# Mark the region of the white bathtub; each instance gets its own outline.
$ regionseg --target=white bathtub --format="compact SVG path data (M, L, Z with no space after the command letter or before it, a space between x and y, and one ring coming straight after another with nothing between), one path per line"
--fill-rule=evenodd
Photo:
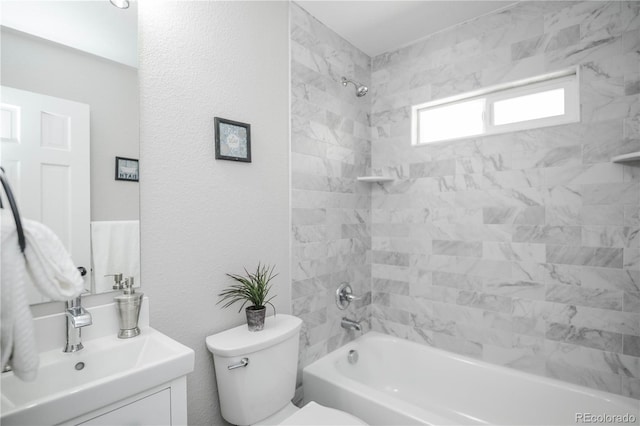
M372 425L404 425L417 424L448 425L471 424L516 425L640 424L640 401L505 368L375 332L370 332L365 335L309 365L303 370L304 400L313 401L354 414ZM347 361L349 350L357 350L359 359L354 365Z

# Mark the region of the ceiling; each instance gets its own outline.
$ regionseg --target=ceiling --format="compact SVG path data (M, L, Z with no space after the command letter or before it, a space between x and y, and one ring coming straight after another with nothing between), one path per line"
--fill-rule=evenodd
M451 0L447 1L425 0L402 1L384 0L312 0L294 0L316 18L371 57L402 47L444 29L512 5L514 0L485 1L481 0ZM61 1L43 0L0 0L2 25L63 44L132 66L137 67L137 3L133 0L129 9L123 10L115 8L106 0Z
M429 0L421 1L342 1L338 0L318 1L296 0L297 3L317 19L371 57L403 47L427 36L442 30L509 6L514 4L514 0L490 1L475 0L471 1L433 1Z
M1 10L1 25L11 28L103 57L118 62L137 68L137 3L132 1L129 9L119 9L111 5L108 0L60 1L43 0L2 0L0 4Z

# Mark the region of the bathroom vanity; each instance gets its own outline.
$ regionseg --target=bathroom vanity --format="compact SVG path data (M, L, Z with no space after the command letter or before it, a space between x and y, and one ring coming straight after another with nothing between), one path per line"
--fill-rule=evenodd
M83 337L84 349L71 353L64 353L61 348L64 343L64 319L61 313L35 319L37 341L40 349L40 364L36 381L24 383L10 372L1 374L1 425L104 425L125 424L148 425L187 425L186 390L186 375L194 369L194 351L150 327L148 323L148 300L144 298L140 321L141 335L128 339L117 338L118 327L115 304L111 303L89 308L94 319L93 325L87 328Z
M75 418L61 425L102 425L106 426L130 424L141 425L187 425L186 404L186 378L182 377L163 385L153 388L110 405Z

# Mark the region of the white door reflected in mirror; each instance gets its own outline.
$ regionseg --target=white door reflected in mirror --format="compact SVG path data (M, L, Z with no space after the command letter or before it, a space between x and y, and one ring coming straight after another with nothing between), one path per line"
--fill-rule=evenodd
M43 223L55 232L71 255L75 265L91 269L90 224L90 109L88 105L73 101L2 86L2 138L1 143L2 153L1 164L5 169L14 192L22 217ZM32 286L28 292L29 304L49 301ZM91 273L85 276L85 288L91 291Z

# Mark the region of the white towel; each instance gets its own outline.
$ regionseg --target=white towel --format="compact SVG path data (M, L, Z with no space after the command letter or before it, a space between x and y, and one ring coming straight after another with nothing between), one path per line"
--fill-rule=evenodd
M11 364L15 375L22 380L30 381L36 378L39 362L39 357L36 344L33 321L26 294L26 284L25 280L26 268L26 261L19 248L17 234L14 224L13 229L5 229L6 222L13 219L2 215L1 263L1 326L1 360L3 370L11 357Z
M82 292L84 282L60 240L49 228L35 221L22 219L26 243L24 255L20 252L17 232L14 220L10 212L3 210L0 219L1 264L0 275L1 299L0 303L2 324L0 340L2 369L10 359L15 375L23 380L34 380L37 374L39 359L33 327L33 322L26 293L27 286L30 281L44 294L55 300L66 300L76 297Z
M95 288L96 294L112 290L114 281L112 277L105 277L105 275L122 273L124 277L132 276L136 285L140 285L140 255L139 232L139 221L133 220L131 221L99 221L91 222L92 257Z
M84 291L84 281L63 244L55 233L50 228L38 222L22 219L26 242L25 255L27 262L27 272L32 281L41 293L54 300L63 301L75 298Z

